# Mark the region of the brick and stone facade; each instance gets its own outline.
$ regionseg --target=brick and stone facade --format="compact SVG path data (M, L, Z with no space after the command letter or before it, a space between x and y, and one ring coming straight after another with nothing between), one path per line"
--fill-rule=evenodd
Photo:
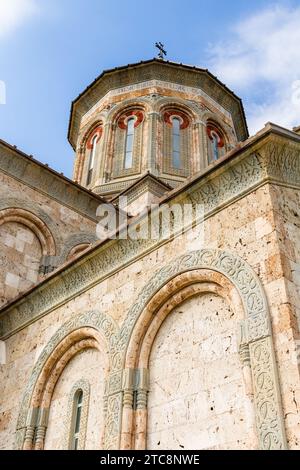
M1 204L0 209L1 282L0 339L0 449L73 449L76 396L80 390L82 413L76 446L82 449L299 449L300 431L299 329L300 325L300 238L299 234L300 138L299 133L270 124L253 137L248 137L242 105L239 99L207 71L156 60L105 72L73 103L69 133L70 141L76 151L73 182L58 174L5 143L0 141ZM97 211L109 199L123 213L128 211L131 230L141 231L148 223L145 211L141 217L139 211L153 203L170 208L201 205L203 218L186 220L183 228L172 218L172 236L166 239L160 235L166 219L158 218L158 237L98 240L96 235ZM180 139L180 168L172 168L172 120L175 115L180 123ZM131 168L124 168L127 122L134 118L135 129ZM128 204L118 203L118 194L128 197ZM89 171L91 183L85 188Z

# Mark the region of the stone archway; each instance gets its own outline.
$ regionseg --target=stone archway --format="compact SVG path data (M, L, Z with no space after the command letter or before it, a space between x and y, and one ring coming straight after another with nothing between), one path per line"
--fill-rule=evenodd
M29 450L33 449L38 450L43 448L47 426L49 407L55 385L65 367L76 353L85 349L97 348L105 346L109 359L109 369L120 366L121 360L115 347L118 328L112 319L97 312L89 312L77 316L63 325L51 339L41 354L34 368L24 394L18 418L15 448Z
M128 448L132 435L133 395L137 394L142 424L147 402L147 373L145 360L156 329L170 308L202 289L208 288L208 284L244 310L244 320L237 326L240 338L240 353L243 364L250 365L254 390L257 432L261 449L286 449L285 433L282 418L282 411L268 307L260 280L249 265L235 254L219 250L204 249L186 254L176 259L155 273L137 297L120 329L111 318L98 312L89 312L73 318L59 329L42 352L34 368L23 398L17 426L16 447L23 448L24 440L28 426L37 424L35 413L31 406L37 385L50 356L67 336L78 329L93 328L102 333L107 342L110 360L110 373L106 383L105 400L105 426L104 449ZM156 319L157 324L153 323L150 319ZM166 300L171 302L166 308ZM154 315L160 310L160 316Z
M133 413L133 394L137 393L140 403L139 410L140 420L144 421L147 391L147 372L144 367L145 362L139 363L137 353L149 349L149 344L142 342L147 336L141 331L147 331L151 325L150 319L158 321L154 314L165 304L167 299L172 299L170 305L182 300L181 286L183 281L183 288L195 285L193 271L210 270L209 276L222 275L224 285L228 283L235 288L239 295L241 304L246 317L238 327L240 334L240 348L241 356L245 362L250 361L253 382L257 431L260 449L282 449L286 447L285 434L282 419L282 412L277 373L268 308L263 289L258 278L249 265L236 255L227 252L216 250L200 250L183 256L174 261L156 273L140 294L137 301L131 309L120 331L119 348L123 347L125 352L123 382L123 406L122 445L127 449L131 444L131 421ZM193 295L193 287L189 288L184 295ZM206 278L199 275L197 282L205 282ZM151 332L147 337L151 339Z
M14 207L0 210L0 264L2 268L0 274L0 282L2 286L0 298L0 305L4 304L23 292L30 288L39 281L44 273L43 269L44 261L56 256L56 246L54 238L47 224L33 213L22 208Z
M0 225L5 224L11 222L15 222L24 225L30 229L36 236L40 242L43 256L55 256L56 252L56 247L54 238L51 232L45 223L38 217L31 212L20 208L8 208L0 211Z

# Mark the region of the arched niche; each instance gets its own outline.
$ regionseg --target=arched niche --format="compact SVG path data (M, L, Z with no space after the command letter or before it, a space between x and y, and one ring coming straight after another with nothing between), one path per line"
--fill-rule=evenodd
M250 381L253 390L254 410L258 441L260 449L281 449L286 447L285 433L282 420L282 411L268 307L263 289L258 278L249 265L235 254L216 250L201 250L184 255L157 272L140 294L137 301L132 307L120 332L121 338L126 324L127 332L131 324L131 330L127 340L124 369L123 410L121 448L145 448L146 443L147 409L147 399L149 388L149 378L148 363L151 346L160 326L170 311L190 296L194 296L198 289L218 289L236 311L243 311L243 320L237 322L236 328L239 339L239 350L242 366L245 371L246 381Z

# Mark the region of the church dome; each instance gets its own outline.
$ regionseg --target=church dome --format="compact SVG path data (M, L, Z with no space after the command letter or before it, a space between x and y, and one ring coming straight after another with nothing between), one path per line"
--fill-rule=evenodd
M74 171L74 180L96 193L111 199L115 197L149 173L169 187L174 188L191 176L204 170L211 164L248 137L248 132L242 102L236 95L206 70L158 59L153 59L148 61L130 65L103 72L72 104L69 132L69 140L76 152Z

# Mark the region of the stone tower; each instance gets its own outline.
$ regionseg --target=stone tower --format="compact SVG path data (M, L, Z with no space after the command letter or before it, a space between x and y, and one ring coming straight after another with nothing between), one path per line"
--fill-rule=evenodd
M69 140L76 153L74 169L74 180L98 194L112 199L143 178L144 191L151 193L152 197L160 196L169 189L177 186L188 178L206 169L209 164L219 158L248 137L248 133L242 103L230 90L206 70L156 59L106 71L87 88L72 104L69 132ZM145 174L150 175L145 185Z
M206 70L154 59L105 72L73 102L68 137L75 151L74 182L0 139L0 449L49 450L142 450L299 449L300 397L300 141L299 128L289 130L270 123L249 139L241 100ZM98 235L99 208L105 210L109 207L126 219L101 240ZM148 232L150 211L139 212L153 202L158 209L153 232ZM168 220L172 236L163 236ZM201 217L194 216L196 206L202 207ZM170 217L178 211L184 218ZM151 234L139 238L130 234Z

